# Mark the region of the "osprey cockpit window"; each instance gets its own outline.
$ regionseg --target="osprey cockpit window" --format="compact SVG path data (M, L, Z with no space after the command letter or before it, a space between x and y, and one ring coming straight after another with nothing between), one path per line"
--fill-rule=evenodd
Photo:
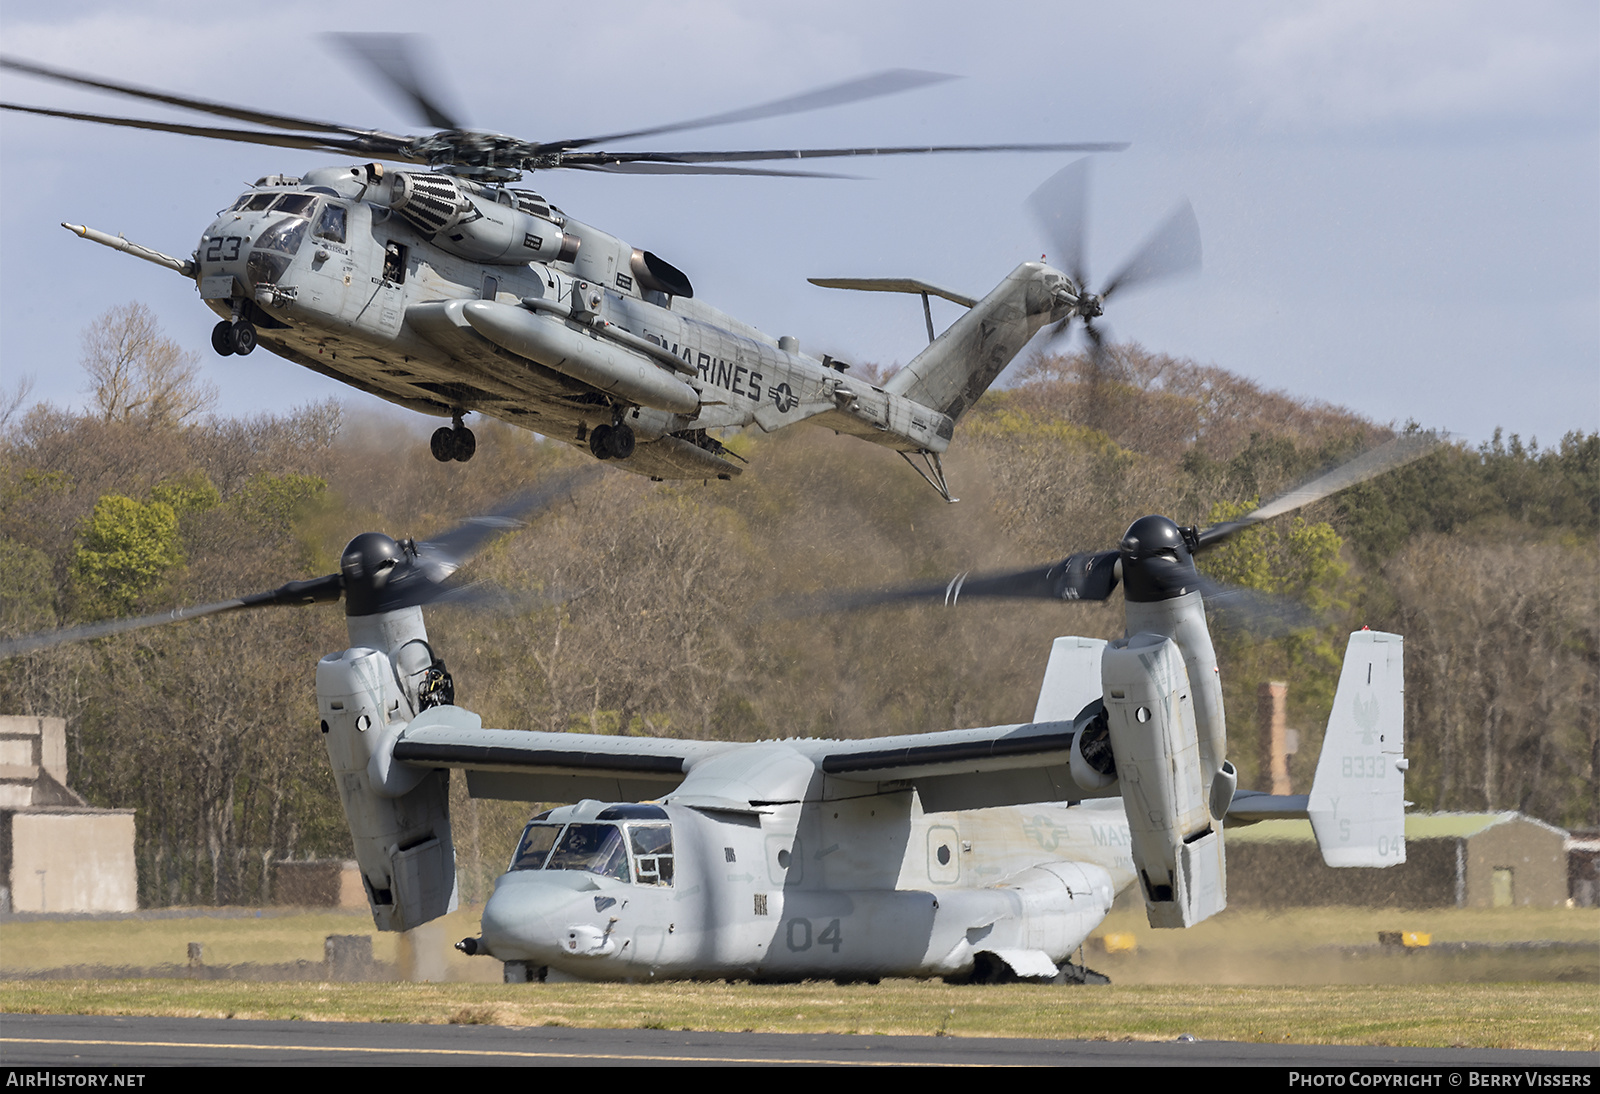
M562 828L561 824L543 824L535 822L528 825L519 844L511 866L511 870L542 870L550 852Z
M629 865L622 835L616 824L574 823L568 825L545 867L550 870L578 870L614 878L620 881L629 881Z
M637 884L670 887L674 884L674 859L670 823L633 823L623 827L605 823L574 823L567 825L536 820L527 825L512 861L511 870L574 870L611 877L619 881L632 881ZM653 807L633 807L658 812L663 812ZM630 875L629 850L633 853Z

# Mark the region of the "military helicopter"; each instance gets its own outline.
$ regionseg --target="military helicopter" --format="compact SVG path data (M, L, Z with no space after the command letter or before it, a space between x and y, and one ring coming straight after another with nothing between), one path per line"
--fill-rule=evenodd
M1049 567L858 597L851 606L940 596L952 604L976 595L1098 601L1124 585L1128 637L1112 641L1068 636L1055 640L1031 722L867 740L790 739L740 743L491 729L454 702L454 682L427 637L422 608L463 591L455 573L488 538L545 509L573 485L560 482L422 543L366 532L348 543L338 573L182 612L105 623L0 643L0 656L199 616L276 605L345 601L350 648L321 658L316 669L320 723L377 929L409 930L456 908L456 870L448 803L450 769L462 769L472 797L570 804L534 815L482 914L482 932L457 948L503 961L507 980L555 979L948 977L952 980L1074 977L1065 966L1123 889L1138 886L1152 927L1189 927L1226 907L1224 824L1309 816L1327 864L1379 867L1404 863L1403 644L1399 636L1363 630L1351 635L1311 794L1283 797L1237 789L1203 600L1240 595L1199 577L1192 557L1243 530L1421 456L1432 440L1407 436L1235 520L1199 531L1153 515L1135 522L1116 549L1075 554Z
M962 414L1045 324L1098 315L1103 296L1042 262L1023 263L982 300L912 280L833 279L837 286L913 292L947 298L970 309L951 327L929 345L909 366L882 386L845 374L848 364L804 353L791 336L775 339L699 301L688 276L667 260L569 216L533 190L510 186L526 172L563 168L616 173L805 176L815 172L756 164L782 160L935 153L1115 151L1127 145L1113 142L681 152L597 150L597 145L813 110L922 87L949 77L907 70L887 71L748 108L604 136L536 141L468 129L427 90L405 36L348 34L337 39L396 92L435 132L410 136L210 102L2 57L0 68L244 122L258 129L199 126L0 103L7 110L238 142L358 155L363 163L264 176L214 219L189 258L175 257L83 225L63 225L80 236L157 264L195 282L202 300L220 316L211 343L221 355L248 354L258 346L371 395L453 423L433 432L430 451L440 461L469 461L477 449L468 414L491 416L589 450L596 458L656 479L729 479L742 467L714 432L753 425L768 432L806 420L893 449L951 501L940 459ZM1128 280L1160 274L1146 262Z

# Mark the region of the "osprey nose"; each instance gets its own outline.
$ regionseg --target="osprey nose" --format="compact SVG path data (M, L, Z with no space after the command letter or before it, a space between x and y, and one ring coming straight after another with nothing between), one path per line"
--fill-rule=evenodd
M482 951L500 960L547 960L560 954L557 927L571 917L560 914L580 896L567 887L542 884L539 878L503 878L486 903L482 916Z

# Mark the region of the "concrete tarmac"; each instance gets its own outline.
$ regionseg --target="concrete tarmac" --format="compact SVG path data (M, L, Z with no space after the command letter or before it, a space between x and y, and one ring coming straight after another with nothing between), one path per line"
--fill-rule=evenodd
M9 1067L93 1067L131 1070L176 1065L235 1066L353 1065L552 1066L1111 1066L1115 1065L1416 1068L1458 1072L1471 1067L1552 1067L1591 1070L1600 1064L1598 1053L1483 1049L1253 1044L1225 1042L1110 1042L985 1038L749 1033L272 1021L143 1017L0 1015L0 1064Z

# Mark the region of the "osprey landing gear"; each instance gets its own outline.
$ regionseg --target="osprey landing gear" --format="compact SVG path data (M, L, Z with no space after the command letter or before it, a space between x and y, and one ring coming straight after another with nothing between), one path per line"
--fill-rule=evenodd
M257 345L257 333L255 327L249 320L241 318L233 321L223 320L212 329L211 341L214 349L219 355L226 356L235 354L248 355Z
M625 460L633 454L636 446L635 432L626 424L620 422L614 425L599 425L590 433L589 444L591 451L597 459L604 460L610 459Z
M468 462L476 452L476 439L472 431L463 424L458 415L452 427L441 427L432 434L430 441L430 450L435 459L441 462Z

